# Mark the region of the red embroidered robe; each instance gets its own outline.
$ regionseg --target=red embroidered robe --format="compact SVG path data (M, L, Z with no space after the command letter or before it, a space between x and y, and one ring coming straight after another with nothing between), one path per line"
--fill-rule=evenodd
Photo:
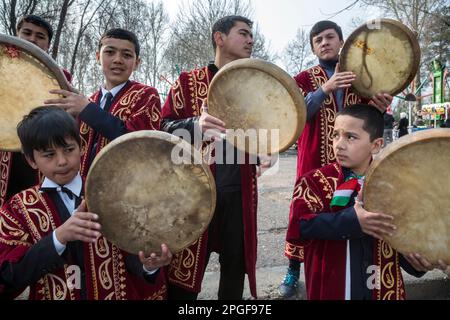
M323 240L319 239L305 240L300 240L300 219L308 221L323 212L330 213L334 211L329 207L336 188L344 182L344 175L341 167L336 163L311 171L297 180L291 205L288 230L286 240L302 247L304 251L305 278L308 300L341 300L345 299L347 240ZM405 298L404 286L399 259L399 254L384 241L374 240L373 265L378 267L380 271L379 278L379 288L373 290L373 299L378 300L397 300Z
M154 284L148 284L144 280L129 273L126 269L125 261L126 253L107 241L104 237L100 237L95 244L84 243L83 247L84 253L84 268L86 276L87 300L145 300L150 299L161 300L166 298L167 290L164 272L162 268ZM50 234L61 225L61 220L54 203L46 193L40 193L38 185L13 196L0 211L0 266L4 261L18 262L26 253L29 248L42 239ZM65 263L64 267L52 273L48 273L30 287L30 300L80 300L80 290L76 289L69 285L72 273L69 269L69 265Z
M115 97L109 110L110 113L124 122L128 132L143 130L159 130L161 118L161 104L157 89L134 81L128 81ZM81 168L80 170L82 177L86 178L89 168L89 157L93 147L97 142L96 149L96 154L110 142L100 134L95 142L95 131L82 121L80 127L81 147L84 152L81 163ZM99 105L101 91L100 90L91 97L91 100Z

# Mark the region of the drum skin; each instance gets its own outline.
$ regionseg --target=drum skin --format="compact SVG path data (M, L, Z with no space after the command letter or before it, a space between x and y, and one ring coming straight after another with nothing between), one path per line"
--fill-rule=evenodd
M387 213L395 217L393 223L398 229L393 236L385 239L393 248L404 254L419 253L428 258L430 262L436 263L440 259L450 264L450 172L448 164L450 157L450 129L432 129L418 132L404 136L386 147L374 161L371 165L366 176L363 195L365 209L371 212Z
M64 75L54 60L46 53L38 47L33 44L15 37L4 35L0 35L0 115L0 150L7 151L20 151L20 141L17 135L16 129L19 122L33 109L43 105L45 100L54 98L56 97L48 92L54 89L61 89L69 90L69 86Z
M352 83L353 87L362 97L371 98L376 94L382 92L394 96L403 91L413 80L418 70L421 57L420 47L417 38L411 30L401 23L397 21L389 19L381 19L368 22L357 29L348 37L341 52L340 59L340 71L351 71L356 74L356 80Z
M219 70L210 85L208 95L208 113L220 119L225 122L227 130L227 140L240 150L253 154L274 154L285 151L296 142L305 125L306 119L306 108L304 99L294 79L280 68L273 64L259 59L240 59L229 63ZM245 144L245 136L251 137Z
M156 131L137 131L123 136L108 144L95 158L89 171L86 182L86 201L89 211L99 215L99 222L102 226L102 234L121 249L134 254L143 251L147 254L161 251L161 243L167 244L173 253L179 252L199 238L209 224L215 209L216 191L214 178L208 166L202 163L201 155L185 141L167 133Z

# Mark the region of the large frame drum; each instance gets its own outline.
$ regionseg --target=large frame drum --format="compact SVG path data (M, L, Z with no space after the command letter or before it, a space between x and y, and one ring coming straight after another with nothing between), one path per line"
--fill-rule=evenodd
M403 91L412 81L417 73L420 64L421 54L420 47L416 36L411 30L401 23L397 21L389 19L379 19L370 21L356 29L347 39L341 52L340 59L340 71L350 71L356 74L356 80L352 83L353 87L362 97L371 98L376 94L382 92L394 96Z
M216 196L215 180L208 166L203 163L200 153L184 140L164 132L154 131L137 131L123 136L108 144L95 158L89 171L86 182L86 200L89 211L98 213L104 236L123 250L136 254L141 250L147 254L161 251L160 245L165 242L173 253L179 252L198 239L208 226L215 210Z
M14 37L0 34L0 115L0 150L7 151L20 151L20 142L16 130L18 123L33 109L43 105L45 100L54 98L56 96L49 93L50 90L59 89L70 90L69 84L60 68L52 58L44 51L30 42Z
M283 70L272 63L257 59L240 59L229 63L219 70L210 85L208 95L208 111L211 115L220 119L226 123L227 133L226 139L241 151L245 151L251 154L275 154L285 151L296 142L305 125L306 119L306 108L304 99L294 79Z
M365 208L369 211L389 214L394 216L393 224L398 228L393 237L388 237L384 239L394 248L404 254L418 253L423 255L435 264L440 258L450 264L450 172L448 163L450 158L450 129L433 129L414 133L403 137L386 147L371 165L366 176L363 195Z

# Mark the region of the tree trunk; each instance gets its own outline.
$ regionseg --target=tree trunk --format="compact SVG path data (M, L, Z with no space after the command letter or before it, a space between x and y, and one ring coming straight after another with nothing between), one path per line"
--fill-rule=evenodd
M17 21L16 10L17 1L16 0L12 0L11 3L11 5L9 17L10 24L9 29L11 35L17 35L16 30L16 25Z
M52 51L52 56L55 60L57 58L60 40L62 32L62 31L66 17L69 5L69 0L64 0L62 6L60 15L57 29L54 38L53 46Z

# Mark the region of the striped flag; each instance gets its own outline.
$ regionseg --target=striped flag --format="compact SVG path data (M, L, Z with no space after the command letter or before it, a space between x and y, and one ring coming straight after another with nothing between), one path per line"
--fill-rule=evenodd
M351 197L355 192L359 192L364 181L364 177L353 177L351 176L348 180L339 186L338 186L333 195L333 198L331 202L331 207L346 207L350 201Z

